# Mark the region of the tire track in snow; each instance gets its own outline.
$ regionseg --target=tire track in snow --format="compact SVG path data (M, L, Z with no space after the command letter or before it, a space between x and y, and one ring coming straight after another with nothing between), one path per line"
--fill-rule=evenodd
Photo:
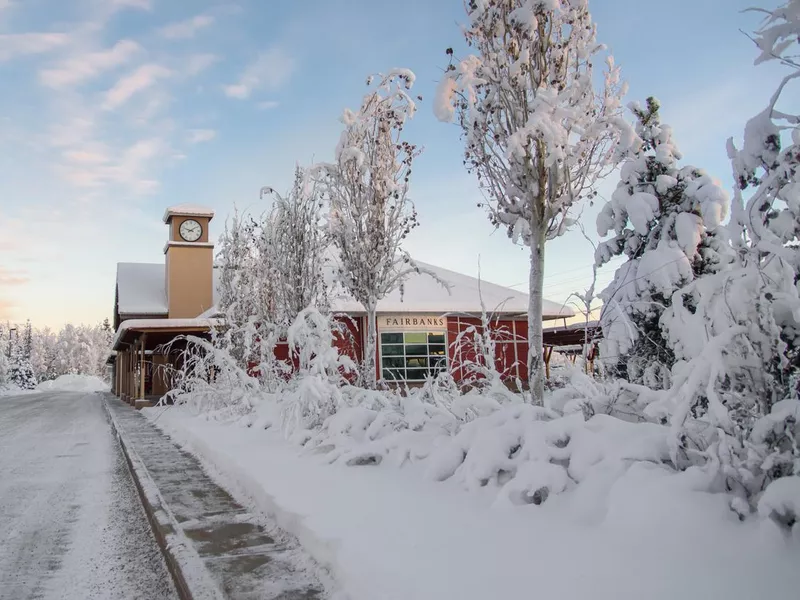
M112 436L98 395L49 393L5 398L0 403L0 600L82 600L116 598L158 600L175 597L175 593L119 450Z

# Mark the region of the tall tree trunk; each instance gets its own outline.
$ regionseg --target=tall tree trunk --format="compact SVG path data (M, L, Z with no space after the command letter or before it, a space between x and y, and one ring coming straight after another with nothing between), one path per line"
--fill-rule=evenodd
M528 380L533 404L543 405L545 372L544 371L543 342L543 285L544 275L546 234L543 227L532 220L530 245L531 255L531 261L529 287L528 334L529 351L528 356Z
M363 362L364 368L364 383L368 389L374 389L377 387L376 364L376 345L377 341L376 320L376 305L367 306L367 332L366 345L364 349L364 358Z

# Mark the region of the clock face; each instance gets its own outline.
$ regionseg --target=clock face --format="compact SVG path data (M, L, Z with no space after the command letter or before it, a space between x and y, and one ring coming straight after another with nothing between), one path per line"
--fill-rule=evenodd
M196 220L188 219L181 223L179 230L180 236L185 240L189 242L194 242L201 238L202 232L202 226Z

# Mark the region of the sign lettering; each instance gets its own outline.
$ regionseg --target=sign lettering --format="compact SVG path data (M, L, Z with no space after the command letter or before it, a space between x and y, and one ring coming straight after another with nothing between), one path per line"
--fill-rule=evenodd
M447 321L446 317L438 315L380 315L377 320L379 329L423 330L437 330L446 329L447 325Z

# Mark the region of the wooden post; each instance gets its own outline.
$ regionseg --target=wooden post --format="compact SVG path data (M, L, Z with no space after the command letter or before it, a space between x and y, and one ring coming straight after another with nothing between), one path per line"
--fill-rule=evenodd
M553 349L553 346L545 346L544 351L544 356L546 375L546 379L549 380L550 378L550 361Z
M146 338L146 334L142 334L141 338L140 363L140 380L139 393L138 397L143 400L145 396L145 354Z
M126 380L127 374L127 350L122 350L120 357L120 397L124 402L127 391L127 384Z
M135 345L128 350L128 392L127 397L128 403L133 403L135 396Z
M130 346L125 350L124 361L124 381L123 379L124 399L127 403L129 401L130 393Z

